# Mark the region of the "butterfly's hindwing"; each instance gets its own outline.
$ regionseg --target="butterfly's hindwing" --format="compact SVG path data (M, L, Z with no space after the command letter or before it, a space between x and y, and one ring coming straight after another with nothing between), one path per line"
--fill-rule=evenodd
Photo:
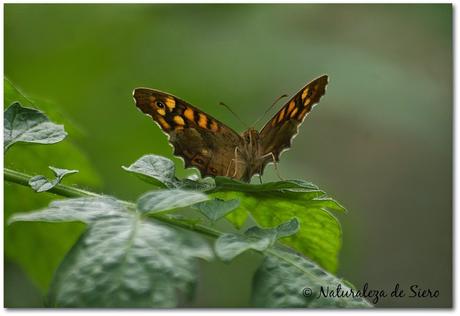
M290 99L264 127L260 133L260 144L262 156L267 157L264 165L274 159L268 155L272 154L276 161L279 161L280 154L284 150L291 147L291 141L298 132L298 128L312 108L318 103L321 97L325 94L325 90L328 82L328 76L324 75L309 83Z

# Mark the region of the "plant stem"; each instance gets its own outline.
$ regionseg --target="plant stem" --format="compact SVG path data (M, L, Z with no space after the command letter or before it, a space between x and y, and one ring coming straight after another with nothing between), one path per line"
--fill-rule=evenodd
M57 184L56 186L49 190L47 192L62 196L70 197L99 196L101 195L92 192L73 187L60 184ZM6 168L4 168L4 180L15 183L25 186L29 187L29 180L33 177L27 174Z
M149 214L150 217L172 226L184 228L190 230L215 238L219 237L223 233L219 231L203 225L190 223L188 222L175 219L162 214ZM46 192L55 194L61 196L72 198L79 197L102 197L103 195L77 188L61 184L60 183ZM4 180L14 183L29 187L29 181L32 176L27 174L6 168L4 168ZM134 203L126 201L122 201L129 209L136 209L136 205Z

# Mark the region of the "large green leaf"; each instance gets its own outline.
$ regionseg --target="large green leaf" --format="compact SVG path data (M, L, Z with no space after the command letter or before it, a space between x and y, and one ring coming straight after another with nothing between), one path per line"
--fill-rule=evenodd
M88 229L64 259L55 275L49 294L49 305L59 307L172 307L177 305L177 289L190 298L198 274L194 262L196 258L209 259L213 256L211 250L205 241L195 234L159 224L137 212L128 210L123 203L108 197L70 199L51 203L49 207L41 211L15 215L9 222L24 221L82 221L89 225Z
M342 280L329 273L310 260L297 254L283 250L271 248L267 253L267 257L257 271L253 279L252 302L254 306L259 307L281 308L292 307L303 308L307 307L312 308L330 308L334 307L351 308L367 308L373 306L363 298L363 291L358 294L356 289L352 289ZM349 297L341 295L345 295L348 293ZM334 293L341 293L339 296ZM350 296L354 293L354 297Z
M59 263L83 230L84 226L79 223L65 223L58 225L47 223L32 224L28 223L23 223L12 226L5 227L5 257L18 264L40 290L45 293L53 274ZM66 116L57 111L58 107L48 102L39 102L39 108L46 111L46 115L53 121L64 123L69 136L62 142L49 146L11 146L5 156L5 166L11 168L33 174L45 174L49 171L48 166L56 164L69 169L77 169L81 172L72 176L72 183L87 187L98 188L101 183L99 177L87 158L72 142L79 133ZM57 196L47 193L37 194L32 189L18 185L5 182L4 190L4 219L15 213L44 207ZM32 99L21 94L9 81L4 80L4 101L5 107L17 101L28 107L38 108ZM63 179L64 184L67 179Z
M4 147L5 151L14 144L20 142L26 143L53 144L61 141L68 135L64 130L63 125L58 125L50 121L46 115L37 109L22 107L19 102L15 102L5 110L4 117Z
M49 167L54 173L56 177L55 179L51 180L48 179L44 176L40 175L32 177L29 181L29 186L30 184L31 188L37 192L44 192L49 190L61 182L61 181L66 175L76 173L79 171L77 170L73 170L57 168L50 166Z
M324 192L312 183L302 180L293 180L273 182L258 185L245 183L226 177L216 177L214 181L185 179L181 181L174 176L174 165L170 160L154 155L148 155L141 158L128 168L130 172L134 172L161 182L166 187L184 188L198 190L203 190L222 200L240 200L240 206L232 210L227 210L226 218L238 228L243 225L250 214L261 227L274 227L295 217L300 221L301 228L297 234L284 238L282 242L292 247L317 262L329 271L335 271L337 267L337 259L341 244L341 228L337 219L329 211L345 212L344 208L336 201L326 196ZM224 204L215 202L209 201L203 204L206 213L216 215L220 213L219 208Z
M324 193L311 183L299 180L282 181L263 184L259 185L242 183L238 181L222 177L216 177L216 189L212 191L213 196L227 200L240 199L240 207L226 217L239 228L250 214L261 227L274 227L295 217L299 220L300 228L296 234L282 239L281 242L290 246L313 260L329 271L335 271L337 267L337 258L341 245L341 228L339 222L328 210L345 212L344 208L334 200L324 195Z

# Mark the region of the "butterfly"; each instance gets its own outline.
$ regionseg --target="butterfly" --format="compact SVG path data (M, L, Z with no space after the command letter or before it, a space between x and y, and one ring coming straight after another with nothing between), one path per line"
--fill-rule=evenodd
M313 107L325 93L328 80L328 75L323 75L309 83L293 96L259 132L252 127L240 134L218 120L177 97L161 91L147 88L136 88L133 93L136 105L140 110L151 117L169 137L169 141L174 148L174 155L184 158L185 168L194 167L198 169L203 177L228 176L249 183L254 174L262 175L265 167L269 163L277 163L282 152L290 148L292 140L297 134L300 125Z

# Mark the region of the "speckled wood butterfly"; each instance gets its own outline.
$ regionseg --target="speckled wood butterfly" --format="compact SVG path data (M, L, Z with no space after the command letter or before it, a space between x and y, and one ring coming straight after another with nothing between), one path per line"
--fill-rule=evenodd
M152 118L169 137L169 142L174 146L174 154L183 158L187 167L196 167L203 177L210 176L229 176L247 182L256 174L262 175L266 165L271 162L275 163L279 161L280 153L291 146L291 141L298 132L298 128L307 115L324 94L328 81L328 76L324 75L309 83L290 99L264 127L259 133L256 129L250 128L241 135L214 118L173 95L156 90L145 88L136 88L133 93L137 107Z

